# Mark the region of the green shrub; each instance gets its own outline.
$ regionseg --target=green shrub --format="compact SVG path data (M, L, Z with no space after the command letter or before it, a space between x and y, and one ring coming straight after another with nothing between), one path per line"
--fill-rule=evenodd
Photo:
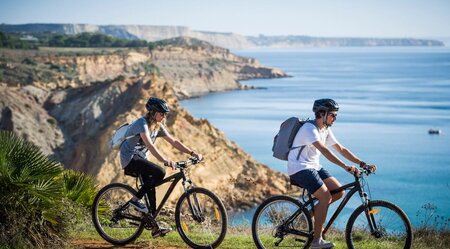
M96 187L94 178L81 172L73 170L65 170L62 175L63 185L63 193L64 197L63 202L64 210L62 210L61 215L64 219L64 226L68 232L76 232L89 231L93 228L91 220L91 209L96 193Z
M450 229L450 218L446 217L443 216L438 214L438 208L435 204L429 203L425 203L427 204L422 205L421 210L417 211L416 215L421 221L418 230L430 231L434 232L437 231L449 231Z
M159 76L160 75L161 75L159 68L155 65L151 63L146 63L148 64L144 64L144 71L148 74L154 74Z
M84 207L89 208L91 207L96 194L96 187L94 178L81 172L72 170L65 170L62 175L63 175L63 195L73 202L79 204Z
M56 120L53 118L49 118L48 117L47 122L52 125L56 125Z
M60 164L47 158L37 147L19 138L15 134L5 131L0 131L0 240L1 248L38 248L59 247L65 244L70 230L91 227L89 211L96 193L96 188L93 178L83 173L72 170L64 170Z
M30 143L24 141L12 133L0 130L0 204L0 241L7 246L16 247L20 246L29 247L45 247L58 245L63 243L62 227L60 225L58 214L59 203L62 198L61 188L62 188L61 182L57 180L57 176L60 175L63 169L59 163L50 160L35 146Z
M117 76L113 81L124 81L125 80L125 76L121 75Z
M35 60L29 58L25 58L22 62L22 64L33 65L33 66L37 65L36 61L33 61Z

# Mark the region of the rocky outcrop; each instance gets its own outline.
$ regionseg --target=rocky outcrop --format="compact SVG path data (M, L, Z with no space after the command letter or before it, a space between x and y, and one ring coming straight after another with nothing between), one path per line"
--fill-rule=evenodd
M21 137L40 147L45 154L53 154L54 151L64 145L64 139L62 131L59 126L56 119L49 114L43 107L43 102L48 94L48 91L37 88L33 86L27 86L22 88L8 87L2 83L0 86L0 129L13 131Z
M152 51L121 51L117 53L76 55L27 52L0 51L3 56L0 61L5 76L2 81L8 80L0 85L0 129L11 130L40 147L45 152L63 163L65 167L83 171L95 176L100 186L113 182L128 182L134 186L134 179L124 176L119 160L118 152L110 150L108 142L113 131L124 122L131 121L144 114L146 100L150 96L156 96L168 100L172 110L167 118L166 124L170 133L188 146L196 149L205 156L205 162L190 170L190 176L195 184L210 189L219 195L230 209L245 209L259 202L267 196L286 192L287 176L275 171L255 161L236 144L230 141L206 120L194 118L178 104L178 100L181 90L188 96L199 94L201 87L207 87L208 91L234 89L238 86L238 79L262 76L267 76L268 71L255 60L238 57L231 54L227 50L213 47L207 48L195 48L188 46L174 46ZM161 139L157 145L163 154L173 160L182 160L187 158ZM191 77L196 84L185 88L181 79ZM199 76L198 72L212 72L212 75L205 78ZM212 59L222 62L215 65L207 64ZM228 80L226 84L221 82L216 74ZM158 193L162 193L167 186L161 186ZM171 169L167 169L167 175L174 173ZM46 77L35 76L44 72ZM19 75L19 79L12 80L14 75ZM30 80L22 83L21 78ZM15 56L5 58L7 54ZM213 84L224 84L219 86Z
M189 97L201 95L211 92L237 89L242 87L238 80L243 80L259 78L267 78L286 77L287 75L279 69L268 68L261 66L257 60L250 58L245 58L234 55L227 49L204 44L205 43L191 38L182 38L184 46L167 46L162 49L158 49L152 50L151 54L154 64L166 80L172 84L178 97ZM178 38L173 41L177 44L180 43Z

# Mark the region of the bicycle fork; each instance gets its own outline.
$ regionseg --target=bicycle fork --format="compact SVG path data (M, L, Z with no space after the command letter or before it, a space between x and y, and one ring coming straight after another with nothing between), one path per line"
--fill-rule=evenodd
M189 207L192 215L195 221L200 222L206 221L205 220L202 208L199 203L198 199L195 192L190 194L189 195L188 190L194 187L192 181L188 180L182 182L183 187L186 194ZM186 187L186 183L184 182L189 182L189 186Z
M381 210L376 209L372 209L372 207L368 204L370 204L370 200L366 192L361 192L360 195L363 203L365 207L364 212L370 229L372 236L373 234L376 238L380 238L381 236L381 234L377 225L377 223L374 214L378 213Z

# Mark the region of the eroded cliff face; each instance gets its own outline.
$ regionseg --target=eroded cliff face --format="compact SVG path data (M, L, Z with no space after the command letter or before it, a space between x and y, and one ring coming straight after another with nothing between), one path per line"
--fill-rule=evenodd
M172 48L150 52L130 51L113 54L81 55L77 56L38 54L29 58L25 72L45 72L48 77L22 83L10 79L14 73L23 68L23 58L16 60L3 58L3 68L9 68L7 81L0 85L0 123L1 129L11 130L42 148L45 153L51 154L68 168L80 170L95 176L100 186L113 182L127 182L134 185L134 178L124 176L119 160L118 151L110 151L108 142L113 131L124 122L129 122L143 115L145 111L145 101L151 96L156 96L167 100L172 110L167 118L166 124L170 133L188 146L196 149L205 156L205 161L191 170L191 178L196 184L210 189L219 195L229 208L244 209L257 203L267 196L286 192L287 177L255 161L237 145L229 140L206 120L194 118L178 104L179 96L191 96L209 91L218 91L234 89L239 86L238 80L255 77L279 77L257 70L273 70L263 68L256 61L231 55L227 50L203 50ZM188 155L182 155L163 140L157 141L157 145L164 155L173 160L184 160ZM206 65L212 59L229 64ZM212 72L212 76L204 77L197 73ZM159 193L163 192L167 186L161 186ZM174 173L171 169L167 169L167 175ZM186 82L194 82L191 86Z
M178 98L187 98L201 95L211 92L231 90L245 88L238 81L247 79L284 77L288 76L284 72L278 69L263 67L256 59L240 57L232 54L229 50L213 46L207 43L190 38L178 38L174 41L181 45L173 46L169 45L151 50L146 49L130 50L119 49L112 52L105 51L100 49L94 50L89 54L73 53L67 55L53 52L27 52L19 53L9 50L0 50L0 58L4 58L8 61L0 64L0 69L3 73L3 81L10 85L26 85L31 84L43 89L49 89L53 90L69 88L89 87L97 82L135 77L142 77L147 75L154 74L170 83Z
M0 85L0 129L13 131L21 137L39 146L44 153L49 155L64 144L64 140L62 131L58 125L56 119L49 114L43 107L44 100L48 94L48 92L32 86L23 87L23 88L8 87L4 85Z
M151 55L155 65L161 73L165 80L171 83L176 93L177 97L189 97L206 94L211 92L238 89L243 87L238 81L259 78L274 78L287 76L284 72L278 69L264 67L256 59L240 57L233 54L227 49L222 48L209 45L203 42L200 50L199 46L179 47L168 46L163 49L152 50ZM191 45L195 39L185 38L184 42Z

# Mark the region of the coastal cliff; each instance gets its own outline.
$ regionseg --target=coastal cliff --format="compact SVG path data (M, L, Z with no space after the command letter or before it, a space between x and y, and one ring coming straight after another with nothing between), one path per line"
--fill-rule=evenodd
M211 91L239 89L241 79L281 77L285 75L282 71L263 67L256 60L235 56L227 50L189 40L182 39L170 45L149 50L88 51L68 52L0 50L0 129L12 131L41 148L45 153L62 162L65 167L83 171L95 176L100 186L113 182L127 182L134 185L134 179L123 175L119 161L118 151L110 151L108 141L113 131L124 122L130 122L145 113L145 102L151 95L167 100L172 110L168 116L166 124L170 133L188 146L196 149L205 156L205 161L191 170L191 178L196 184L210 189L219 195L230 209L246 209L270 195L287 192L287 176L255 161L236 144L229 140L206 120L195 118L179 105L178 98L201 95ZM173 160L183 160L187 157L172 149L165 141L161 140L156 143L164 155ZM167 169L167 175L174 173L171 169ZM159 193L167 186L161 186Z
M151 52L151 57L159 71L167 81L171 83L178 97L189 97L201 95L211 92L230 90L244 88L238 81L243 80L259 78L270 78L287 77L285 73L278 69L263 67L256 59L240 57L233 54L227 49L217 47L196 39L188 38L173 38L168 43L181 44L176 46L165 46L164 48L154 49Z
M85 32L96 32L112 36L117 38L130 39L140 39L148 41L155 41L173 38L183 36L202 40L217 46L233 49L266 48L293 48L316 47L356 47L402 46L445 46L442 41L430 39L400 38L341 37L315 37L300 35L272 36L258 35L260 36L249 36L233 33L227 33L203 31L196 31L184 26L167 26L145 25L103 25L81 24L0 24L0 32L33 33L58 33L72 35L79 34Z
M246 58L234 55L228 49L220 48L199 40L185 37L180 37L164 41L164 46L156 47L150 50L145 48L139 49L112 49L108 50L96 49L81 49L66 53L67 49L62 49L63 52L54 52L59 50L29 51L0 50L0 55L4 62L0 66L2 71L1 78L9 85L26 85L30 84L39 86L44 89L58 89L70 87L89 86L96 82L121 78L139 77L150 74L155 74L171 83L177 96L182 98L198 96L211 92L231 90L246 88L238 81L248 79L286 77L285 73L278 69L264 67L256 60L252 58Z

